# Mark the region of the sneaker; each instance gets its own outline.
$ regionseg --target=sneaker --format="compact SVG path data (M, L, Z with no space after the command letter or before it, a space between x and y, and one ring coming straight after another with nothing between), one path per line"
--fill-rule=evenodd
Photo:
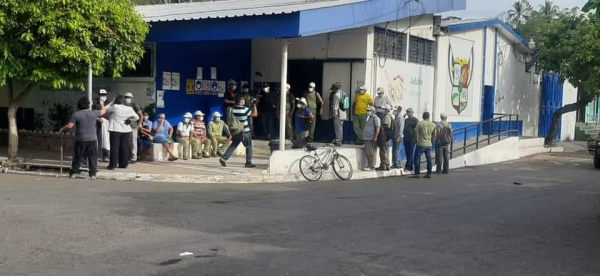
M386 171L385 166L381 166L375 169L377 171L385 171L385 169Z
M90 176L90 180L97 180L97 177L95 176Z
M415 174L411 176L409 177L411 178L420 178L420 175L416 174Z
M365 171L372 171L372 168L368 167L366 167L361 170Z
M206 153L203 153L202 156L204 158L209 158L212 156ZM217 156L213 156L211 157L215 157Z
M251 163L246 163L245 166L247 168L254 168L257 166Z
M110 167L110 166L106 168L109 170L115 170L115 168L114 167Z
M219 162L221 165L221 166L226 167L227 165L226 166L226 161L221 158L220 157Z
M70 174L69 177L71 179L76 179L76 176L74 174Z
M130 161L130 164L136 164L137 162L137 160L134 160Z
M217 157L217 154L211 154L210 157ZM219 156L220 156L220 155L219 154Z
M432 177L430 176L432 175L428 174L423 177L428 179Z
M202 159L202 157L200 156L196 156L198 155L194 156L193 155L192 159Z
M107 157L103 158L103 160L104 163L109 163L110 161L111 160Z
M341 147L342 145L340 141L336 140L334 140L333 143L333 145L337 147Z

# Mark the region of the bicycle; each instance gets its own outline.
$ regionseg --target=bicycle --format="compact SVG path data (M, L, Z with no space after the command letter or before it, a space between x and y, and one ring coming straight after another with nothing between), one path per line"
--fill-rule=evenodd
M318 181L322 176L323 170L327 170L331 166L336 176L342 180L349 180L353 174L353 168L348 158L338 153L334 145L329 143L322 146L327 148L322 159L317 151L317 148L311 144L307 144L305 148L309 153L301 158L299 164L300 170L303 176L309 181ZM342 176L342 170L346 168L350 170L346 175Z

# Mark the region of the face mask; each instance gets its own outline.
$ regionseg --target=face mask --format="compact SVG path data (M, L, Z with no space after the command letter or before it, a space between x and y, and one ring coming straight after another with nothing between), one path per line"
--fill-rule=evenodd
M127 98L126 97L125 101L127 104L131 104L132 100L133 99Z
M231 90L236 90L237 86L231 86L231 88L230 86Z
M267 93L269 92L269 88L264 88L263 91Z
M215 122L219 122L220 121L220 117L215 117L214 121L215 119Z
M100 96L100 101L101 101L105 102L107 99L107 97L105 96Z
M239 106L244 106L245 105L245 101L241 101L239 104Z
M314 92L314 88L311 87L307 90L310 92Z
M185 118L184 121L185 123L189 123L190 121L190 119L189 118Z
M165 119L166 118L162 117L158 119L161 121L164 121Z
M377 93L379 94L376 96L381 97L383 96L383 93Z
M298 107L296 108L303 108L303 105L299 104L295 105Z
M242 92L244 93L248 93L249 91L249 89L243 89Z
M149 116L144 116L144 120L147 121L149 120Z

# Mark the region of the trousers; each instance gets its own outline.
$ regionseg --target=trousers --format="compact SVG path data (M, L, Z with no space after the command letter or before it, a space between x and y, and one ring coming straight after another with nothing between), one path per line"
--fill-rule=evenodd
M341 143L343 140L343 126L344 120L336 118L333 119L334 123L335 139Z
M74 150L71 168L69 173L71 175L80 173L81 162L85 159L87 159L88 166L89 172L89 176L95 176L97 172L97 163L98 143L97 139L92 141L74 141Z
M114 132L110 132L110 145L111 149L110 154L110 161L108 167L113 169L117 167L122 168L128 168L129 162L131 155L131 132L116 132L112 131Z

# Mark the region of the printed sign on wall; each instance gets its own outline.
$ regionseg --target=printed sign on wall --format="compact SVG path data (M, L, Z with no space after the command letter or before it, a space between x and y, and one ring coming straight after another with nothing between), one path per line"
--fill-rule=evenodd
M180 73L173 72L172 74L171 72L171 90L175 90L177 91L181 89L180 84Z
M186 94L191 95L193 95L195 92L195 80L191 79L187 79L186 83Z
M171 88L171 72L163 72L162 83L162 89L165 90L170 90Z

